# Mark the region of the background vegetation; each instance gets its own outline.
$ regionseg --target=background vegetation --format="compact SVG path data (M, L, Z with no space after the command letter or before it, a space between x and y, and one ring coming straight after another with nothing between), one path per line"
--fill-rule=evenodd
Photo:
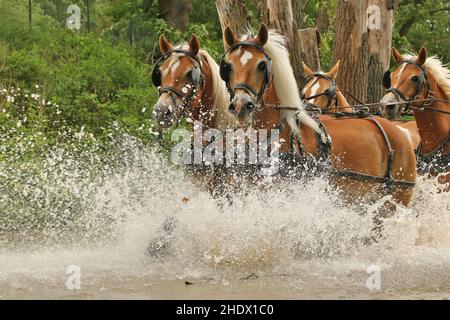
M156 98L156 90L150 85L149 76L152 62L158 57L157 38L162 32L175 43L188 38L193 31L200 36L203 45L217 59L223 49L220 26L213 1L193 0L189 24L184 32L178 30L160 17L158 1L146 0L90 0L90 33L87 32L86 1L66 0L34 0L31 29L28 19L28 1L0 0L0 125L3 130L13 127L24 132L38 131L50 135L62 127L81 128L87 132L102 136L113 122L118 122L135 134L151 139L147 129L151 126L151 108ZM446 61L450 59L449 14L447 1L423 0L402 0L399 5L396 18L395 46L404 50L416 51L421 45L426 45L431 53L439 55ZM322 34L321 58L324 70L329 68L334 28L334 1L320 0L305 1L304 16L304 27L315 26L319 15L327 14L327 28ZM81 32L72 32L65 28L67 6L74 3L82 7L83 23ZM250 11L253 25L259 24L255 1L247 0L246 4Z

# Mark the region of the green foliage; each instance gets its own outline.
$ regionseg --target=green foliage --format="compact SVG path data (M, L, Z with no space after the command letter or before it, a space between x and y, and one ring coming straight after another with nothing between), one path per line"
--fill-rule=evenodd
M74 126L99 135L104 135L104 128L116 122L121 123L139 135L151 126L151 107L156 100L157 92L150 84L149 77L151 66L148 62L155 61L160 55L157 39L162 33L174 43L188 41L192 33L197 33L203 46L217 60L223 51L222 35L214 1L192 0L191 22L186 32L180 32L159 17L158 0L90 0L92 33L87 33L85 20L86 2L66 0L33 0L33 27L29 30L27 1L0 0L0 89L7 89L6 93L0 95L0 124L14 126L21 120L23 128L32 128L46 132L56 131L62 125ZM446 1L422 0L402 0L396 14L396 29L394 35L394 45L402 50L416 51L424 44L431 53L439 55L447 62L450 57L449 19ZM322 69L327 70L331 67L331 55L334 37L334 14L337 1L325 0L310 0L304 2L305 27L314 27L320 11L325 9L329 19L329 30L322 35L320 53ZM68 5L74 3L81 7L84 20L83 30L73 33L65 29L64 22L68 15L65 11ZM256 1L246 0L254 26L259 25ZM412 24L402 37L398 34L408 21Z
M27 19L27 8L23 5L2 0L0 4L0 19L7 22L0 24L0 43L8 45L2 45L0 62L0 88L8 91L0 102L6 112L0 113L0 119L8 115L15 118L14 123L25 118L24 126L32 125L31 119L40 119L39 127L47 130L57 130L62 123L78 127L84 127L88 131L97 134L102 133L102 129L115 121L119 121L134 129L151 125L149 112L141 112L149 108L156 97L156 90L150 86L149 78L150 66L144 61L138 59L123 45L115 45L93 34L74 32L63 29L37 7L33 8L33 27L30 31ZM31 94L38 95L39 99L30 99ZM4 50L8 50L8 55L1 54Z
M447 63L450 59L450 3L445 0L401 0L396 16L395 31L393 37L394 46L402 51L408 50L417 53L421 46L425 46L431 54L439 56Z

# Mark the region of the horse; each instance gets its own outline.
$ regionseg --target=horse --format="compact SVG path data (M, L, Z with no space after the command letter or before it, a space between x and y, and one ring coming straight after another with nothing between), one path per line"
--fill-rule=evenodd
M435 176L440 174L439 181L447 185L446 190L450 190L450 70L444 67L437 57L427 57L427 49L422 47L417 56L400 54L394 47L391 52L397 64L396 69L391 73L387 71L384 78L387 92L381 101L387 105L380 107L380 111L387 117L391 117L397 112L399 107L398 103L402 103L412 110L416 120L421 140L417 155L424 172L428 172ZM396 103L391 105L388 103Z
M200 39L193 33L188 43L183 43L175 46L162 35L159 39L159 45L162 55L155 64L152 73L152 82L158 89L159 97L153 108L153 116L160 129L167 128L185 118L190 126L192 133L192 141L194 141L194 123L201 123L202 130L217 129L223 132L229 128L234 128L238 126L233 116L228 112L229 96L227 89L220 76L219 66L207 51L201 49ZM217 174L204 165L202 168L190 167L194 179L200 186L205 187L211 193L215 192Z
M345 112L353 112L354 110L349 104L344 96L339 89L336 83L336 77L339 71L340 61L337 62L330 71L325 73L320 71L315 72L302 62L305 76L306 74L306 84L302 91L303 99L307 104L330 113Z
M191 123L195 121L201 121L204 126L221 130L231 127L236 126L236 121L230 115L227 109L229 104L229 96L224 83L221 79L218 65L206 50L201 49L200 40L193 33L189 42L175 46L162 35L159 39L159 45L162 56L155 64L152 74L152 82L158 89L159 97L153 108L153 115L155 120L161 128L166 128L177 122L184 117L189 118Z
M324 115L315 120L308 114L303 106L285 44L286 39L274 30L269 31L262 23L256 36L248 34L240 38L228 27L224 30L224 40L227 48L220 65L222 78L226 83L230 94L231 102L229 109L241 126L273 129L282 128L280 135L280 152L289 153L295 150L295 156L301 161L311 157L323 164L338 187L355 201L355 190L359 191L361 196L367 197L374 196L379 199L380 193L374 191L381 186L386 193L391 195L394 202L406 206L410 203L416 177L416 162L413 148L406 137L397 126L385 119L372 116L361 118L351 118L345 117L337 119Z
M155 63L151 76L152 84L158 88L159 97L153 108L153 116L160 129L166 129L186 118L189 125L194 133L194 125L198 120L205 129L211 128L223 131L229 128L236 127L237 123L232 115L228 112L229 98L228 92L220 76L219 66L207 51L201 49L200 39L193 33L188 43L174 45L162 35L159 38L159 46L162 56ZM147 249L147 255L154 257L161 257L168 254L176 221L169 217L163 224L160 235L151 241ZM217 176L214 172L202 170L198 171L190 170L191 177L195 183L213 193L217 180Z
M339 72L340 60L336 63L329 72L315 72L304 63L303 62L303 67L307 82L302 91L303 99L307 106L320 109L327 114L335 114L352 112L356 111L351 107L346 99L339 89L336 83L336 78ZM414 150L416 151L420 143L420 137L418 131L417 126L415 121L393 121L404 133L408 138L412 145Z

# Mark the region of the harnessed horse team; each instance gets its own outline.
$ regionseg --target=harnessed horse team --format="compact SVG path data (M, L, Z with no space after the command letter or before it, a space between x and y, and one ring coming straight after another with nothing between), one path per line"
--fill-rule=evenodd
M280 139L279 149L281 161L285 161L288 167L297 167L301 171L307 171L304 162L311 162L324 169L328 174L332 183L349 198L374 196L378 199L387 194L392 195L393 204L409 205L416 180L417 167L429 176L437 176L447 192L450 184L450 72L435 57L427 58L426 48L422 48L417 57L402 56L393 48L393 56L398 65L392 73L386 72L382 82L386 88L386 94L377 106L384 117L375 116L363 110L356 110L349 104L336 84L339 62L327 73L313 71L304 64L307 82L301 93L298 89L285 45L285 38L262 24L256 36L249 34L239 37L229 28L224 30L225 51L218 65L205 50L201 49L199 39L193 34L189 43L174 46L162 35L159 41L160 49L163 55L156 63L152 75L152 81L159 91L159 98L153 109L154 118L161 127L168 127L185 117L201 122L207 128L214 128L224 132L228 129L253 129L278 130ZM405 123L393 121L401 104L413 111L416 120ZM384 192L375 192L380 186Z

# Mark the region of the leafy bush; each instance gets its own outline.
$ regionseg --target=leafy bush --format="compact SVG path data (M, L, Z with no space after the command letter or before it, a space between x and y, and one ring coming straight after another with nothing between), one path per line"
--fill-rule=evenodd
M114 45L96 35L69 31L62 28L54 21L40 11L38 7L34 8L33 19L33 28L30 30L27 20L27 9L25 5L4 0L0 2L0 20L7 22L0 24L0 42L9 44L0 46L0 90L4 89L8 94L0 100L0 105L5 110L0 117L0 122L5 123L5 114L17 120L40 118L40 129L58 130L59 125L63 123L77 127L84 127L86 131L101 134L101 129L110 125L115 121L136 129L144 125L151 126L150 113L141 110L149 110L156 97L156 90L150 86L149 76L150 68L147 63L138 59L124 45ZM32 121L23 121L24 126L32 125ZM6 97L14 93L14 101ZM40 99L29 99L32 94ZM1 53L8 49L8 55Z

